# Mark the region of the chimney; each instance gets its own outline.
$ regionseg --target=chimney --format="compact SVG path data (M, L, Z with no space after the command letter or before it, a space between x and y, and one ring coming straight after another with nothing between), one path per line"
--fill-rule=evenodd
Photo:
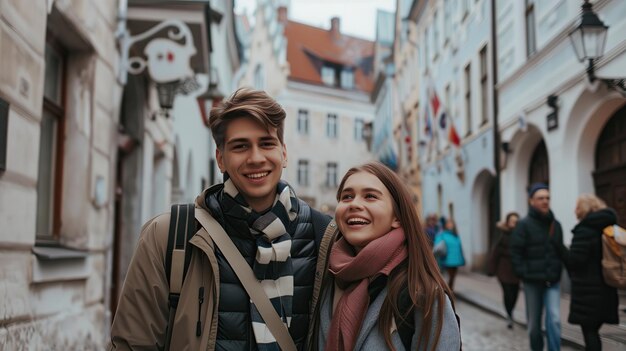
M331 24L330 33L332 37L332 38L336 40L340 38L341 34L340 29L340 18L338 17L332 17L331 20Z
M284 24L284 26L287 22L287 7L285 6L279 6L277 10L277 19L278 23Z

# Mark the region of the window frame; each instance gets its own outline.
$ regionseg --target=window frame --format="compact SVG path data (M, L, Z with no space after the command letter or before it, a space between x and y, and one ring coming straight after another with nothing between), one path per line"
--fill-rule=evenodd
M488 71L488 67L487 44L481 48L479 55L481 75L480 81L481 87L480 92L481 90L481 122L480 126L485 126L488 122L488 110L489 98Z
M533 55L537 52L536 41L536 29L535 6L535 0L525 0L525 23L526 45L526 49L527 57L531 57Z
M334 67L326 64L323 64L321 68L320 74L322 82L325 85L333 87L337 85L336 76L336 71ZM331 79L329 82L329 78Z
M329 113L327 114L326 125L326 136L331 139L337 139L338 137L338 117L336 113ZM331 129L332 131L332 136L331 133Z
M341 69L340 78L340 85L342 89L345 89L350 90L355 88L355 78L354 69L353 69L349 67L345 67Z
M472 121L471 86L471 63L468 63L464 69L465 100L466 128L466 137L472 134Z
M298 109L297 128L298 133L304 135L309 135L309 111L306 109Z
M362 118L355 118L354 129L354 140L357 142L362 142L364 139L363 134L365 123L364 119Z
M53 116L55 124L53 134L53 146L52 159L50 163L53 169L49 173L53 175L52 181L48 183L50 195L50 204L48 204L49 216L45 224L40 223L39 204L42 195L39 183L42 181L41 170L41 149L39 155L38 164L40 169L38 173L36 222L36 240L38 244L45 244L47 243L58 244L60 239L63 181L64 155L65 155L64 144L65 136L66 114L68 52L54 36L51 32L47 32L46 41L46 50L51 49L57 54L60 60L59 88L59 99L58 103L46 96L44 91L42 114L42 123L45 115ZM42 233L42 225L48 226L47 233ZM42 130L40 125L40 144ZM44 68L44 86L46 81Z
M309 160L302 159L298 159L297 178L298 185L302 186L306 186L305 187L310 185L309 172L310 174L310 165Z
M336 188L338 185L338 164L335 162L327 162L326 173L326 186L329 187Z

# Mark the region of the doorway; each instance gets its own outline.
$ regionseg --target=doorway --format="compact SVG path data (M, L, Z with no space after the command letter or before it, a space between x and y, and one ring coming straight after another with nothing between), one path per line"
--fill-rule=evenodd
M618 224L623 227L626 227L626 106L624 106L613 115L604 127L597 141L595 159L595 170L593 173L594 185L596 194L618 213Z

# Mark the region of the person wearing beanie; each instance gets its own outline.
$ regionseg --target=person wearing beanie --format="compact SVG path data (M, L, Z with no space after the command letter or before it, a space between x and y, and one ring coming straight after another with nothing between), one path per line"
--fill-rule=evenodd
M511 259L515 274L523 281L530 345L530 349L534 351L543 350L544 342L542 332L541 320L542 312L545 307L545 323L548 351L555 351L560 350L560 336L561 332L560 313L560 280L562 269L562 265L557 248L562 246L563 240L562 227L550 209L550 194L548 185L543 183L534 183L528 188L529 206L529 211L527 216L519 221L512 234L510 246Z

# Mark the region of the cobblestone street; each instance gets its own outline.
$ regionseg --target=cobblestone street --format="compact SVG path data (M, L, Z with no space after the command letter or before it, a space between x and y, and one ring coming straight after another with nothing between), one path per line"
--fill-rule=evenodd
M528 350L528 339L525 327L516 324L512 330L506 329L506 324L504 319L497 317L460 300L457 300L456 304L457 312L460 315L463 346L463 351L524 351ZM564 344L560 350L564 351L580 350Z

